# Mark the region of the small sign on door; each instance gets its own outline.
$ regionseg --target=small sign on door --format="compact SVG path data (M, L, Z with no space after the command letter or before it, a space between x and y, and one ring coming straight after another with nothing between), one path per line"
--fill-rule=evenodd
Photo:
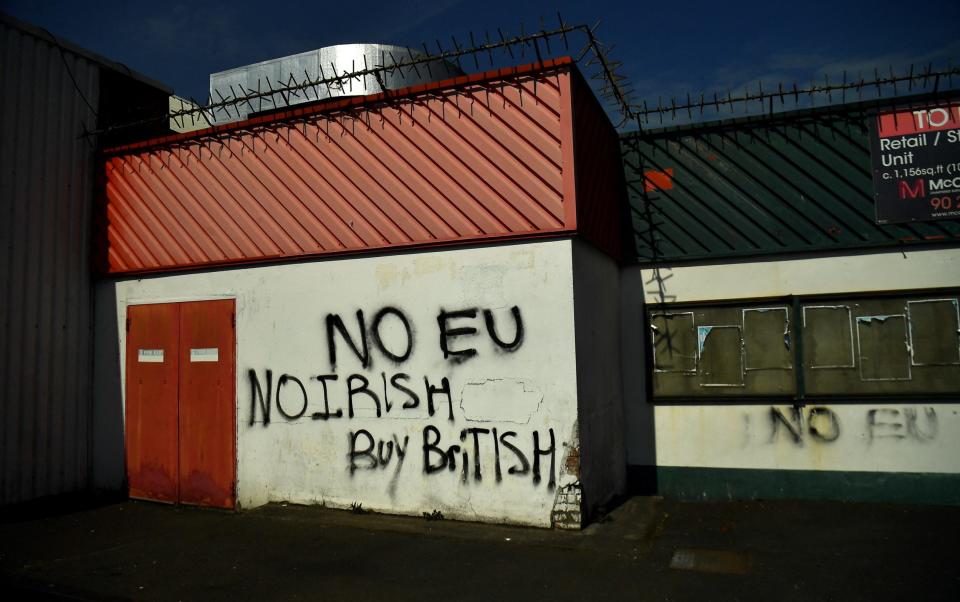
M138 363L164 363L164 349L138 349Z
M190 362L219 362L218 352L219 352L218 348L191 348L190 353Z

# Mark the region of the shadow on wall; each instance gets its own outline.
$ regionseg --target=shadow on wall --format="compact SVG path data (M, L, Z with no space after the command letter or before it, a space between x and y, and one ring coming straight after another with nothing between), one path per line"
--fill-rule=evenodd
M627 493L634 495L653 495L658 494L654 407L649 401L646 362L646 341L647 333L644 326L644 287L659 287L659 282L644 283L639 267L621 269L620 275L621 307L621 368L625 418L625 437L627 452Z
M95 489L101 492L126 493L123 403L116 292L115 282L101 281L95 285L94 314L94 378L92 408L93 418L93 484Z

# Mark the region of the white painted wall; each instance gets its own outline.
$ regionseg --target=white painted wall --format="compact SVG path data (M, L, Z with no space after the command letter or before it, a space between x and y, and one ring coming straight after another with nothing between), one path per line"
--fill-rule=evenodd
M659 466L895 472L960 473L960 404L887 404L861 405L807 403L797 420L792 406L736 405L659 406L655 407L656 457ZM784 422L794 425L793 432ZM773 415L777 411L784 419Z
M119 333L112 345L102 336L96 361L114 366L123 376L124 322L128 305L233 297L237 306L238 498L244 508L282 500L346 507L355 502L370 510L418 514L439 509L446 517L548 526L557 492L577 479L564 471L567 447L575 438L577 407L571 244L569 240L489 247L410 253L170 275L101 283L97 302L115 306L114 324L99 325ZM414 329L411 357L397 365L370 342L372 364L365 369L338 335L337 368L331 368L325 323L327 314L340 314L350 333L358 339L356 311L363 310L368 330L376 313L385 306L400 308ZM273 405L269 425L259 410L250 426L252 389L248 371L254 370L265 393L267 369L273 370L273 389L282 373L301 379L310 399L304 417L287 421ZM348 418L348 375L360 374L382 393L381 372L389 379L400 371L410 375L409 381L399 381L420 395L419 408L402 409L406 396L395 388L388 389L393 408L376 418L373 402L361 393L355 396L355 418ZM459 364L445 359L440 348L438 313L478 307L476 319L452 319L449 328L476 327L477 335L450 338L452 349L476 348L477 355ZM424 429L430 425L438 429L443 449L457 444L469 454L465 482L461 453L454 453L457 469L424 474ZM384 461L391 446L406 441L402 464L395 449L386 464L369 469L371 456L357 457L353 475L350 469L351 434L363 429L384 446ZM520 450L532 467L523 475L509 470L522 465L516 454L499 444L502 480L497 480L492 434L478 434L482 480L476 478L472 427L517 433L506 440ZM500 336L508 343L515 337L511 307L518 306L524 327L523 343L513 352L495 346L485 327L483 309L492 310ZM117 387L102 368L96 393L101 423L108 427ZM448 420L447 397L437 396L437 414L427 416L424 377L437 387L445 376L451 384L453 421ZM404 331L395 315L385 317L381 329L385 347L401 356L405 347ZM316 376L335 373L340 380L328 382L330 410L342 409L343 419L318 420L311 417L324 410L322 387ZM299 387L288 381L281 391L287 413L298 413L303 402ZM540 455L541 482L533 481L534 433L538 433L541 449L549 449L552 429L556 453ZM121 478L107 446L99 456L107 484ZM551 459L556 487L549 488ZM430 463L441 463L441 454L431 453ZM362 435L357 446L364 450L368 439Z
M761 261L659 268L659 273L662 280L667 302L682 302L798 295L829 294L851 292L903 290L960 285L960 248L947 249L908 250L882 253L772 261ZM628 278L642 278L647 303L660 303L654 270L635 267L625 271Z
M960 403L917 404L825 405L810 399L798 422L789 406L776 409L793 424L801 438L795 438L769 406L737 405L735 399L717 405L648 405L645 380L636 361L643 357L642 302L682 302L877 291L887 291L960 286L960 249L931 249L831 257L660 268L659 283L653 270L629 267L622 274L624 317L624 344L625 404L628 426L628 463L639 465L858 471L960 473ZM812 433L809 412L812 407L827 408L814 414ZM833 432L834 418L840 431L832 442Z

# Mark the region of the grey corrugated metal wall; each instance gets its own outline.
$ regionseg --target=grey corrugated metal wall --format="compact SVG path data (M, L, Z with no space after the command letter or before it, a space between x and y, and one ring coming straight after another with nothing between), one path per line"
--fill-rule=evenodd
M0 394L3 414L0 435L0 505L83 489L88 485L90 473L91 283L91 232L94 152L86 138L79 137L84 127L95 128L97 119L89 105L98 106L100 68L98 64L0 19L0 69L4 88L0 96L0 259Z
M643 263L863 249L902 248L913 245L956 244L960 239L960 219L880 225L876 223L870 147L869 125L877 109L920 107L957 98L957 92L953 91L934 96L912 97L802 110L784 114L712 122L623 135L621 142L630 203L636 260ZM669 174L662 189L645 184L648 174Z

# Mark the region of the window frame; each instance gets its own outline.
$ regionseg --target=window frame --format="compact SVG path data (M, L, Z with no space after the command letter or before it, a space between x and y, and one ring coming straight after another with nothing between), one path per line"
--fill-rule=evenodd
M910 316L906 309L911 301L956 300L960 309L960 287L941 287L935 288L844 292L802 295L794 295L657 303L644 303L642 313L642 342L646 359L644 368L646 376L645 389L647 403L653 405L751 405L790 404L800 406L810 403L860 403L909 401L938 403L960 401L960 391L937 393L911 392L883 393L843 393L837 394L807 393L805 374L809 369L804 361L803 316L804 308L813 303L839 306L850 300L903 298L908 337L912 337ZM702 308L726 308L735 307L744 310L765 308L772 305L789 307L789 331L792 343L793 361L792 371L795 382L795 393L783 395L752 394L745 391L737 395L720 395L709 393L715 387L704 387L703 395L667 396L654 394L656 373L654 364L651 316L658 313L670 313L695 312ZM855 368L860 372L859 351L854 340L852 351L854 364L847 369ZM852 335L856 339L857 317L851 311ZM910 358L911 370L916 367L911 350ZM955 363L940 365L959 366Z

